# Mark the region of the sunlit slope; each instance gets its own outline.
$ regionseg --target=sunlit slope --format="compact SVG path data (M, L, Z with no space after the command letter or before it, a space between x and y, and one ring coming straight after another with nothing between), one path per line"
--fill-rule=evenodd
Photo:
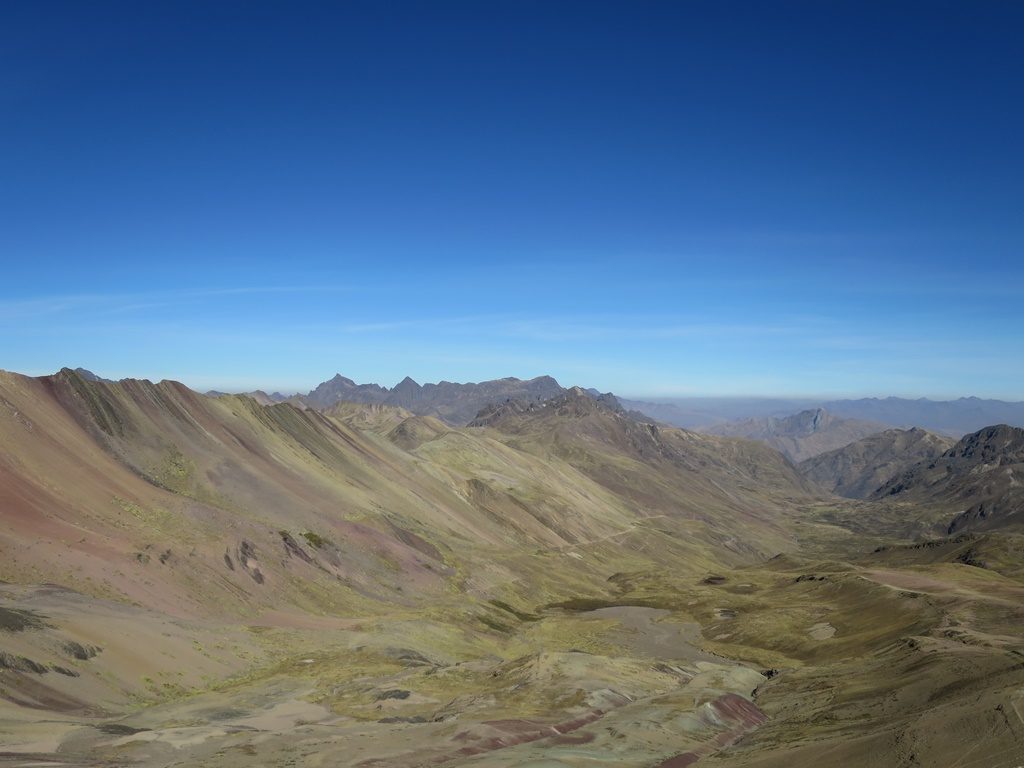
M740 577L766 587L746 612L737 602L735 620L705 629L710 635L719 628L737 656L759 647L786 657L769 657L778 673L760 687L755 698L769 721L748 739L708 761L708 766L798 768L826 765L874 766L878 765L979 766L1014 768L1024 756L1024 722L1019 713L1024 702L1024 636L1024 584L990 569L958 562L913 566L893 550L882 556L857 556L857 569L792 562L773 571L770 582L762 572Z
M173 614L250 614L275 605L314 610L402 598L397 589L409 582L422 592L442 589L446 567L443 556L413 532L401 530L383 510L409 504L410 490L382 478L395 472L388 460L343 427L287 406L262 407L247 398L212 400L173 383L123 382L115 384L88 383L67 371L40 381L6 374L0 382L5 414L0 424L5 449L0 457L4 511L4 578L13 581L54 581L105 596L125 597Z
M344 406L324 414L286 404L262 405L247 397L205 397L178 383L129 380L113 383L88 381L69 369L37 380L8 373L0 377L4 526L0 531L6 551L2 579L74 584L99 596L124 597L175 615L254 615L272 608L321 611L370 610L376 602L403 604L421 595L468 589L487 595L488 584L518 579L515 568L534 568L522 555L536 551L560 553L559 568L597 575L600 570L567 550L609 547L628 537L647 537L640 558L698 568L721 557L737 561L791 546L778 516L779 504L805 494L789 464L768 448L628 422L606 412L552 414L510 436L498 430L454 430L435 420L377 406Z
M767 446L752 441L716 437L639 421L575 388L562 397L540 404L507 403L483 413L472 425L514 448L546 459L564 461L618 497L628 500L643 518L662 518L671 523L682 523L691 535L716 542L723 550L742 557L769 556L793 547L787 527L787 512L812 500L815 493L781 454Z
M101 595L124 596L175 614L248 613L279 605L295 610L369 610L376 601L400 603L444 590L452 576L475 551L530 541L536 546L564 544L557 531L571 526L539 524L527 510L517 509L499 519L473 504L473 478L442 478L400 447L334 419L287 405L262 406L247 397L206 398L174 382L88 382L72 372L39 380L5 374L2 381L5 410L2 458L6 579L72 583ZM629 523L622 505L612 509L594 509L584 534L601 536ZM543 469L536 459L494 445L503 454L495 461L505 472L531 479ZM578 488L558 488L564 477L531 481L583 518Z

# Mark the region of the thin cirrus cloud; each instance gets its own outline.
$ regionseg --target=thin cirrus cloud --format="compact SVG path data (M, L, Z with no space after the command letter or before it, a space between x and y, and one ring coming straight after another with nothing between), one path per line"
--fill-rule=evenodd
M199 289L114 293L91 293L42 296L25 299L0 299L0 320L20 321L72 312L88 312L94 315L140 312L165 307L180 307L192 303L221 298L257 296L263 294L292 294L341 293L356 290L354 286L331 285L289 286L268 285L264 286L246 286Z
M804 329L796 325L729 324L715 323L686 322L676 318L664 318L657 320L624 316L599 322L561 318L509 322L499 325L499 333L509 337L548 342L629 340L644 339L656 340L767 336L781 336L799 333Z

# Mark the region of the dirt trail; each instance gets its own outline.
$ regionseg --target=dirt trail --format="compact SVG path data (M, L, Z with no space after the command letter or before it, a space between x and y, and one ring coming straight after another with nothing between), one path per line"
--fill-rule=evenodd
M1010 584L985 584L983 590L976 588L966 579L962 581L945 580L935 576L914 571L900 571L881 569L864 570L860 575L867 580L898 590L924 593L934 595L960 596L976 600L1009 604L1018 606L1024 603L1024 589Z
M564 552L591 547L595 545L631 534L640 528L648 521L661 518L667 518L666 514L657 514L644 517L640 520L621 530L613 532L603 536L575 543L562 545L555 548L555 551Z

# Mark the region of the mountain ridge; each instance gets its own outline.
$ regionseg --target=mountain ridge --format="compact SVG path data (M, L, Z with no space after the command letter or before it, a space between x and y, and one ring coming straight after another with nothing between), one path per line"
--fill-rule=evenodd
M520 398L530 400L543 400L561 393L564 389L551 376L540 376L527 380L510 377L473 383L459 383L444 381L421 385L408 376L390 389L377 384L359 384L338 374L300 398L312 407L325 408L342 401L386 404L405 408L419 415L436 416L449 423L461 426L472 420L483 407L491 403L511 398Z
M954 444L955 440L914 427L908 430L890 429L866 437L842 447L805 459L798 466L802 473L829 491L848 498L866 499L891 478L904 472L918 462L934 460Z
M935 505L949 510L952 516L946 531L951 534L963 531L982 531L1008 529L1024 530L1024 485L1017 479L1018 475L1024 477L1024 429L1007 425L994 425L965 436L937 458L920 462L886 482L871 495L872 500L890 499Z

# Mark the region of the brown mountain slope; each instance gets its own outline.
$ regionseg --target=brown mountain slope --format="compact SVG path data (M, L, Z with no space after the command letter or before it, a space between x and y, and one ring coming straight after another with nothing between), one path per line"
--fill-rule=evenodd
M841 418L819 408L802 412L783 418L772 417L748 419L710 426L702 430L709 434L747 438L767 443L784 454L794 462L800 462L817 455L842 447L867 436L886 430L885 425L873 422Z
M953 445L953 439L916 428L907 430L893 429L869 436L845 446L804 460L798 467L804 475L822 487L840 496L866 499L885 482L921 461L932 461Z
M540 403L510 402L484 410L470 426L487 428L509 446L546 458L557 456L616 494L632 501L642 515L692 521L691 525L705 527L718 540L743 552L783 550L786 536L782 529L783 509L795 502L807 502L815 493L783 455L757 442L710 436L640 421L623 411L613 399L595 399L577 387L562 396Z
M792 547L777 514L782 501L806 497L805 486L789 465L765 448L639 424L580 393L570 400L591 415L574 417L563 407L537 430L508 441L478 432L453 432L437 421L375 406L348 407L330 414L299 410L289 404L261 405L246 397L206 398L175 382L96 382L66 370L38 380L4 373L0 381L4 450L0 457L0 501L7 513L0 535L6 553L0 577L12 580L37 572L43 580L87 584L96 596L126 597L180 616L253 615L287 604L340 608L372 601L402 604L415 594L447 589L449 574L478 562L483 572L503 572L485 552L495 548L576 546L632 531L652 517L665 516L663 537L685 528L687 536L666 546L666 553L686 551L695 565L708 557L747 558Z
M10 581L33 572L50 581L79 584L99 596L126 597L178 616L251 615L281 605L340 607L372 599L402 600L396 589L410 581L429 591L442 588L444 567L440 555L427 556L397 539L387 518L368 515L374 504L400 510L415 502L429 520L431 505L459 499L442 488L421 489L419 496L389 482L394 458L359 439L359 435L316 414L284 406L263 407L246 398L208 399L172 382L93 383L67 371L41 380L4 375L0 387L7 417L0 424L6 449L0 455L0 493L5 512L3 576ZM332 545L315 552L302 536L305 532Z
M887 482L874 493L872 499L890 498L900 501L931 505L948 510L954 515L947 529L951 533L963 530L1021 529L1024 525L1024 486L1020 480L1024 475L1024 429L1005 425L997 425L980 430L963 438L938 458L920 462Z
M966 549L958 541L921 552L895 536L871 534L872 509L917 514L912 503L885 505L817 498L786 458L762 443L685 432L638 421L605 400L575 390L547 404L509 403L482 413L476 427L460 429L386 405L344 405L323 413L239 397L206 398L174 382L94 382L64 370L42 380L0 373L0 755L11 764L244 767L254 764L310 766L535 765L701 766L901 765L912 751L925 764L947 768L1021 753L1024 732L1010 716L1020 703L1024 585L1014 578L1020 544L993 533Z
M735 478L753 486L734 492L727 458L709 468L710 481L691 500L676 479L678 465L669 460L630 477L640 465L635 444L618 430L592 435L595 464L521 450L480 430L454 431L438 421L384 406L342 406L327 414L235 396L204 397L175 382L91 381L70 370L38 379L0 372L0 579L11 585L0 589L0 724L5 732L19 729L26 750L42 744L33 734L40 707L104 718L140 700L153 703L205 688L209 681L305 648L324 648L323 630L344 631L340 641L374 649L342 664L368 672L406 657L439 659L518 658L527 649L571 648L585 640L497 643L536 606L602 590L610 574L655 566L698 574L724 563L742 563L793 545L781 523L762 510L755 479L744 469ZM794 475L773 491L803 495ZM737 513L716 523L705 505ZM601 466L622 476L600 482L593 477ZM267 627L274 635L253 634L245 626Z

